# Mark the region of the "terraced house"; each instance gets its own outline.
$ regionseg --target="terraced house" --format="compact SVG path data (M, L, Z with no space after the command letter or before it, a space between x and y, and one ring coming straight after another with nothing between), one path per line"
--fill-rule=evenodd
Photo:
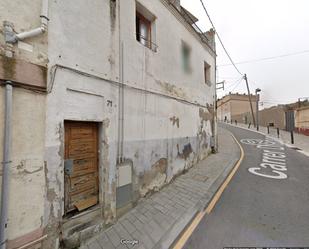
M59 1L37 0L11 1L1 0L0 5L0 19L2 24L0 36L0 142L0 159L2 163L1 248L18 248L24 246L36 248L57 248L61 246L78 245L79 240L89 232L97 231L112 223L120 216L134 206L139 199L156 191L209 154L216 141L216 121L214 117L216 56L213 30L203 33L194 25L198 20L175 0L94 0L90 1L80 0Z

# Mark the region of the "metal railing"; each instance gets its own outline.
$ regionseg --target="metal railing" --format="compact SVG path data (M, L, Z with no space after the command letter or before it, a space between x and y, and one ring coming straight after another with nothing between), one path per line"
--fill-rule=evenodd
M153 42L145 37L138 33L136 33L136 37L137 39L141 44L155 52L157 52L158 48L158 45Z

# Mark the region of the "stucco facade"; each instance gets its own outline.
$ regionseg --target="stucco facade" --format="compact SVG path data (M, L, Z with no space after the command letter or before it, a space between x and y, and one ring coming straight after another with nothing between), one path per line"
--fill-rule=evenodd
M9 168L9 183L8 187L9 193L8 209L7 242L7 248L17 248L27 243L32 240L43 236L43 225L44 203L46 193L45 189L46 183L44 161L45 134L46 96L43 89L46 84L47 46L47 34L33 38L15 45L5 43L4 30L4 21L10 22L17 33L39 25L40 20L38 17L40 14L41 4L41 0L29 1L7 1L5 0L0 2L0 21L1 25L0 40L0 133L0 161L3 162L3 149L5 105L5 87L3 83L7 80L12 80L13 87L12 106L12 114L11 127L12 131L11 152L11 158Z
M18 43L9 45L1 40L4 55L7 49L14 51L14 58L30 62L36 65L47 66L46 93L14 88L14 117L15 123L13 129L13 163L10 199L9 240L17 240L26 235L24 243L44 237L41 243L43 248L59 248L61 241L67 246L77 245L86 233L81 232L86 226L91 233L99 230L112 223L124 212L135 204L139 198L158 190L178 175L206 157L210 153L216 129L216 123L214 117L215 85L215 59L214 35L211 31L204 36L196 32L186 18L180 6L175 6L166 0L149 1L141 0L137 2L133 0L121 1L109 0L88 2L80 0L73 1L49 1L49 21L47 33ZM98 203L72 219L72 214L68 215L64 202L66 189L65 176L66 121L88 122L96 123L98 127ZM0 12L9 14L0 17L12 23L17 32L33 28L39 25L41 0L16 3L9 1L0 2ZM147 17L151 17L151 40L156 49L149 48L136 39L136 15L137 11ZM182 47L184 43L190 48L190 73L182 69ZM26 181L28 186L16 192ZM36 195L29 204L29 194ZM205 82L205 64L208 70ZM13 205L18 198L20 205ZM3 128L0 123L0 139ZM123 195L130 196L124 202ZM1 105L0 114L3 117L3 110ZM7 12L8 5L12 12Z
M309 106L304 106L297 109L296 108L295 126L295 127L298 132L303 134L309 136Z
M268 108L266 108L260 111L259 112L259 124L266 127L270 125L276 128L278 128L284 130L286 129L286 119L285 115L286 111L286 107L283 105L277 105L279 106L275 106Z
M251 122L252 124L252 118L249 98L248 95L242 94L234 94L230 93L217 101L217 112L218 120L223 121L225 120L229 122L237 120L237 122L247 123ZM253 110L254 116L256 112L256 96L252 94L251 98Z

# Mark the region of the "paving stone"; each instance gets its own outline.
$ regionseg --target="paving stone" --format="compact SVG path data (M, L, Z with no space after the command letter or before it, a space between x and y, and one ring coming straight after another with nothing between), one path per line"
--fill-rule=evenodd
M120 222L116 224L112 227L117 231L118 236L119 234L120 240L123 239L132 239L132 237L122 225Z
M150 218L148 218L143 214L138 214L135 216L136 218L137 219L143 223L145 224L148 223L149 219Z
M154 208L158 210L163 213L167 213L168 211L164 206L157 204L153 206L155 207Z
M150 220L149 225L152 229L152 232L150 234L148 233L153 240L153 241L158 242L162 236L164 232L164 231L158 224L153 221L151 221Z
M119 245L115 248L118 249L128 249L128 247L126 245L122 244Z
M168 186L153 195L149 198L145 198L141 199L135 208L119 219L117 223L107 230L103 231L100 235L96 237L96 241L90 239L81 249L121 249L125 248L142 249L152 249L160 247L159 240L168 233L172 226L178 222L179 218L187 212L189 207L192 207L201 201L206 200L205 197L210 186L225 168L223 161L228 164L233 156L238 160L239 152L236 144L231 137L230 139L235 145L236 149L231 150L225 143L221 146L221 150L217 155L212 155L205 161L199 162L195 167L190 169L189 172L179 177ZM139 240L139 244L131 247L130 244L124 245L120 243L121 238L128 239L134 239ZM209 177L205 183L198 179ZM222 139L226 139L230 136L225 134ZM224 146L228 149L223 153Z
M146 247L142 244L141 244L135 249L146 249Z
M111 228L110 229L106 231L106 234L109 239L114 246L116 247L120 244L120 240L121 240L115 229L113 227Z
M184 202L179 199L180 198L175 197L172 199L175 204L173 205L176 207L178 208L176 209L184 209L182 208L186 209L186 204L184 204Z
M147 222L151 219L153 218L153 213L152 212L148 210L144 215L147 217Z
M158 214L154 216L154 219L156 223L160 225L160 227L162 227L164 229L170 226L169 221L168 223L167 218L166 216L161 214Z
M133 223L133 224L139 231L143 230L143 227L144 225L140 220L136 219Z
M102 248L98 242L99 241L95 240L93 241L90 243L89 243L88 247L92 249L102 249Z
M114 246L108 238L105 232L96 237L97 240L100 245L103 249L112 249L116 248Z
M154 243L149 237L148 235L143 232L137 231L136 230L133 234L134 238L137 238L138 241L143 244L146 248L147 249L151 249L153 247Z
M129 212L126 216L125 214L125 219L127 219L131 222L133 223L135 219L136 219L134 215L130 213Z
M125 219L126 220L121 221L121 223L126 230L131 234L137 229L133 226L133 225L129 220Z

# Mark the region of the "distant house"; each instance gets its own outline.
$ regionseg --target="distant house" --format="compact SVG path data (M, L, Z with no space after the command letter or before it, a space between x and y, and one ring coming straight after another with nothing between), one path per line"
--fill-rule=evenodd
M259 111L259 124L262 126L272 126L283 130L290 131L295 131L309 136L309 104L307 100L303 102L297 102L289 104L273 106Z
M244 94L234 94L230 93L217 101L217 116L219 121L228 121L228 122L237 120L237 122L245 123L249 123L249 122L253 123L251 112L249 97L248 95ZM255 95L251 95L251 99L253 108L254 115L255 115L256 105L256 97Z
M285 114L286 116L287 109L285 105L276 105L278 106L273 106L259 111L259 125L267 127L268 126L278 128L284 130L286 130L286 119Z
M305 135L309 136L309 105L301 107L300 107L296 109L295 120L295 127L296 131Z

